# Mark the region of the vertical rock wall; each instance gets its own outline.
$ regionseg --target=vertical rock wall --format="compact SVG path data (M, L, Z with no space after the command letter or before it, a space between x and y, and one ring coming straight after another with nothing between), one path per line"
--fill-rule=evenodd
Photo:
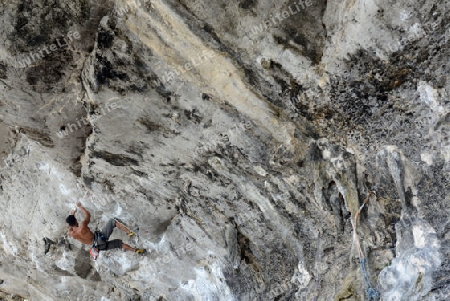
M120 0L101 3L86 1L21 1L1 3L0 98L0 292L10 299L56 300L370 300L366 290L370 285L385 300L449 300L449 160L449 3L434 1L288 1L274 2L259 0L222 1ZM97 262L90 262L87 247L67 236L65 218L78 200L91 212L91 229L100 228L111 218L117 218L139 234L130 239L116 228L112 237L150 250L146 258L118 250L103 252ZM354 228L366 262L361 268ZM377 193L360 209L370 190Z

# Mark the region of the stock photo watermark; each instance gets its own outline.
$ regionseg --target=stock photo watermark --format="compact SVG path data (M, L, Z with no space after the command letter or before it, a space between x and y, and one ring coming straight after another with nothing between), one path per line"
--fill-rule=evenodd
M290 283L285 283L270 290L265 296L269 298L276 298L283 294L284 294L290 290L295 289L295 287ZM308 289L304 288L300 289L299 294L300 299L296 299L296 300L303 301L307 301L307 299ZM264 292L263 290L257 290L257 293L260 294Z
M8 156L4 159L4 163L5 165L3 169L4 170L10 168L23 161L24 158L30 156L30 145L26 145L28 146L22 148L19 153L13 153Z
M196 67L211 59L215 57L215 52L211 50L204 50L202 53L197 56L197 58L191 58L191 62L186 63L182 65L179 65L175 67L174 68L175 71L166 71L162 77L162 81L163 83L167 83L174 79L176 77L174 76L179 76L189 71L194 67Z
M392 52L396 52L401 51L410 44L416 41L421 39L426 36L432 35L441 24L443 19L442 18L431 23L426 23L422 24L418 23L414 23L404 35L393 43L388 43L387 48ZM400 14L401 21L406 22L414 17L420 20L420 17L415 14L415 12L405 10L408 8L404 7ZM347 9L344 3L336 1L329 1L344 9ZM391 9L393 10L395 7L399 9L402 8L400 4L394 3ZM448 40L449 34L445 34L445 39ZM354 42L358 42L352 39L350 39ZM380 9L383 10L382 6Z
M228 133L222 134L221 134L217 137L216 137L209 139L205 142L201 142L201 145L199 146L195 149L195 153L199 155L204 155L208 153L208 152L212 152L220 145L226 144L229 143L229 137L233 135L234 134L239 135L237 127L236 129L230 129ZM248 122L243 122L241 125L244 131L248 131L252 129L253 127L252 123Z
M388 44L388 48L391 52L395 52L403 50L407 45L424 37L431 34L440 26L441 22L436 21L426 26L421 27L420 25L416 24L412 26L412 29L410 33L404 39L398 40L394 43L392 44Z
M81 39L81 34L77 31L69 31L66 36L56 39L56 43L48 45L42 47L38 47L38 50L34 52L28 52L27 54L23 55L21 61L16 58L15 63L16 68L25 68L29 67L43 59L45 56L64 48L67 46L72 46L72 41ZM62 42L59 40L62 39Z
M166 253L165 255L155 260L156 264L159 266L165 265L178 258L183 255L189 254L193 251L194 247L192 243L187 243L187 244L180 246L173 252Z
M107 102L104 107L100 107L99 111L100 109L101 114L89 118L89 122L86 118L78 119L77 119L76 123L69 123L66 125L62 125L57 133L57 136L61 139L69 135L69 134L82 128L81 122L82 123L86 126L90 124L90 122L94 122L96 121L107 113L108 113L118 108L117 104L113 102L111 103Z
M288 10L284 10L275 14L258 25L253 27L251 30L254 35L261 33L270 28L280 24L285 20L295 15L313 4L311 0L307 0L305 1L301 0L288 7Z
M150 0L140 0L142 1L137 0L133 0L133 1L125 3L124 7L118 8L117 5L116 5L114 10L117 16L121 17L128 13L132 8L136 9L140 7L140 4L145 4L148 2L150 2Z

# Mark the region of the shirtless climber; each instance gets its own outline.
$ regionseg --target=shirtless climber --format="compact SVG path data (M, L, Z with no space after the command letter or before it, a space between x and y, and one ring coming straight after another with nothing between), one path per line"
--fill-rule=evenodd
M101 232L96 230L96 235L89 229L88 225L90 222L90 213L79 203L77 203L77 207L81 209L85 216L83 221L80 226L74 215L77 209L73 210L66 220L69 225L68 234L73 238L78 240L84 244L92 244L95 253L96 251L96 256L93 255L93 251L91 248L91 254L94 260L98 257L98 250L109 250L117 248L120 248L142 254L146 253L144 249L135 249L124 243L120 239L116 239L109 241L109 238L114 228L117 227L129 235L135 234L114 219L110 219ZM94 236L98 240L94 241Z

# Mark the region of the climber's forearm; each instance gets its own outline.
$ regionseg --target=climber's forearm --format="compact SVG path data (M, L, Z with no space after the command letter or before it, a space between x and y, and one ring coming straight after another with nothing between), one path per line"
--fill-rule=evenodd
M90 213L80 204L82 203L78 203L77 206L77 207L81 209L81 210L84 214L85 215L85 219L84 219L83 223L87 225L88 224L90 223Z
M89 210L88 212L84 207L81 206L79 207L85 216L90 216Z

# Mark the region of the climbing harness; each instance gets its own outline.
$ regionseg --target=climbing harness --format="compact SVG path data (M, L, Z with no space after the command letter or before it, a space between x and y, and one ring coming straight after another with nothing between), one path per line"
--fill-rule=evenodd
M90 249L90 252L91 258L94 262L99 256L100 250L102 250L101 246L98 242L99 239L103 239L101 240L106 241L104 236L101 231L95 230L94 233L94 237L92 245Z
M90 249L90 255L92 260L95 261L96 261L99 256L99 250L97 249L93 246Z
M361 211L368 202L371 195L376 193L374 191L370 191L368 195L359 209L356 213L353 226L355 242L357 246L360 259L360 265L363 278L366 289L366 293L369 298L369 301L376 301L380 300L380 294L376 289L372 287L366 268L366 259L360 245L359 238L356 231L357 224L357 220L359 216Z

